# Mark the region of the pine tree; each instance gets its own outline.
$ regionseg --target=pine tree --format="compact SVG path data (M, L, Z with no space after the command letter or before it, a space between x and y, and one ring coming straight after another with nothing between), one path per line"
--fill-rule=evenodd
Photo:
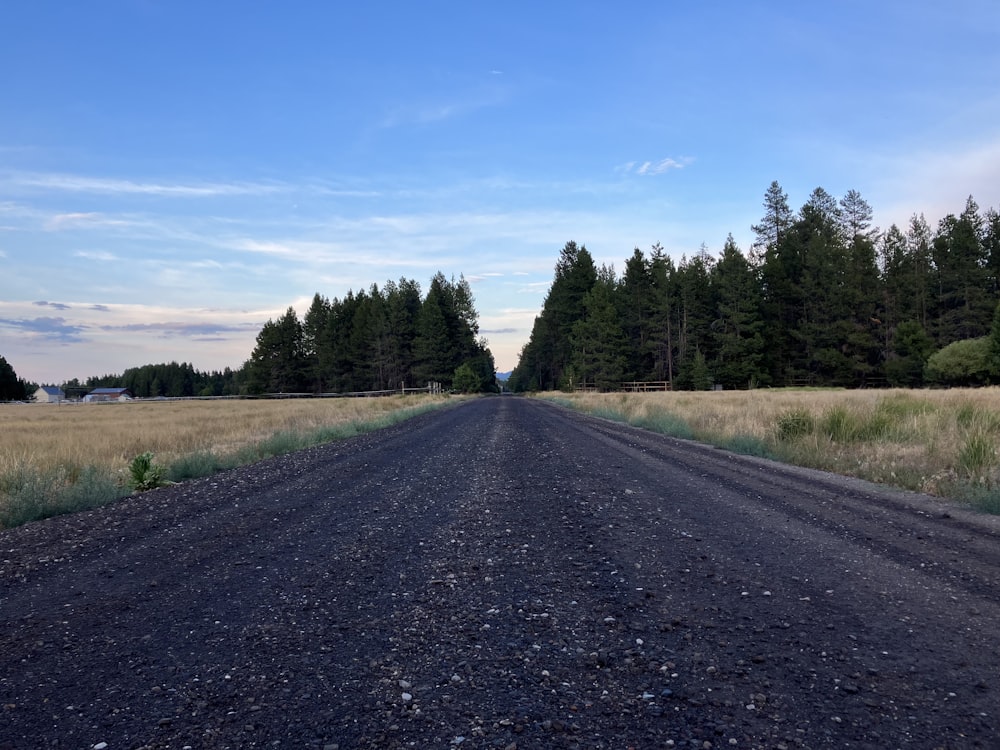
M448 292L444 278L439 274L433 278L428 293L423 302L417 320L417 332L414 344L414 376L420 383L435 382L450 385L456 365L456 354L448 322Z
M879 317L880 287L876 257L876 244L879 232L871 227L872 209L856 190L850 190L840 202L841 214L841 232L847 244L847 260L843 290L846 301L846 311L850 318L844 325L845 334L841 349L852 365L851 379L843 384L863 384L873 377L877 378L882 357L881 341L884 337L884 324Z
M628 344L626 367L627 376L635 380L647 380L654 376L653 335L652 331L653 321L654 299L653 281L650 266L641 250L635 247L632 257L626 261L624 273L616 294L621 310L622 323Z
M649 266L651 286L652 301L650 313L649 344L652 354L653 380L671 383L675 374L675 330L674 317L678 297L676 271L672 259L663 252L663 248L657 243L652 247Z
M290 306L284 315L276 321L269 320L258 334L255 348L248 363L249 389L253 392L287 393L301 391L304 381L304 365L302 341L302 330L294 309Z
M779 242L767 252L761 269L765 295L765 317L767 321L768 351L772 353L772 376L777 384L788 384L803 380L815 383L844 383L850 380L853 369L852 360L844 353L843 344L853 329L852 314L846 292L850 261L844 238L842 213L836 201L821 187L813 191L792 225Z
M894 387L918 387L923 384L923 374L926 363L934 348L933 341L918 321L908 320L899 323L894 332L892 349L885 364L885 371L888 384Z
M996 295L1000 292L1000 212L993 208L988 208L983 219L983 228L982 245L986 259L989 278L989 290L991 294Z
M958 340L982 337L988 332L995 302L991 289L988 260L983 242L983 220L971 195L961 216L949 215L942 219L932 243L932 254L937 286L932 315L932 334L939 347Z
M331 305L328 299L316 292L310 307L304 317L302 325L303 345L304 373L311 390L315 393L319 393L326 389L326 378L323 371L320 353L323 335L331 310Z
M351 341L359 304L357 296L350 289L344 299L332 299L318 352L320 364L327 390L334 392L347 392L355 390L355 364L351 347Z
M413 280L400 279L398 284L389 281L384 290L386 301L386 312L389 334L387 342L387 387L391 389L400 388L408 384L413 386L413 344L416 337L417 318L421 307L421 295L419 285Z
M625 376L626 356L628 341L622 328L614 297L616 285L613 268L602 267L594 284L583 300L583 316L574 323L570 338L573 353L571 362L573 371L580 380L580 385L596 386L599 390L611 390L619 387Z
M778 246L793 221L793 213L789 207L787 195L782 189L777 181L773 181L765 193L764 204L765 214L760 223L750 227L757 237L751 250L751 258L755 265L764 258L767 252Z
M767 382L767 373L763 363L764 347L760 289L756 271L742 254L730 233L720 256L711 273L711 284L716 305L716 317L710 326L715 358L712 368L716 382L729 390Z
M683 258L675 273L678 302L674 309L676 315L675 328L677 333L676 346L676 354L679 369L691 365L696 351L701 351L706 358L714 358L710 336L711 325L716 316L710 275L715 262L704 245L692 259Z
M11 364L2 356L0 356L0 401L18 401L25 400L28 396L24 382L19 379Z
M583 300L596 281L597 273L592 257L586 249L571 241L563 247L555 269L555 277L544 302L540 315L535 319L530 336L509 384L512 388L522 390L551 390L563 385L571 365L572 347L570 340L574 323L584 315Z

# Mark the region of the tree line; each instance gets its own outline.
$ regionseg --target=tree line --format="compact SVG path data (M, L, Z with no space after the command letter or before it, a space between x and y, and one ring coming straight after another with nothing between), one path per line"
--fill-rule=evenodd
M802 385L861 387L1000 382L1000 334L994 324L1000 286L1000 216L994 208L982 212L971 196L960 215L949 214L932 230L923 215L914 215L905 229L894 225L884 232L872 227L872 209L857 191L851 190L839 201L818 187L796 213L789 207L787 195L775 180L764 194L764 217L752 227L756 241L744 254L730 235L717 257L705 248L676 264L657 243L647 254L636 248L619 276L611 265L598 268L586 247L568 241L559 255L552 284L508 385L514 390L590 387L613 390L626 381L667 381L676 389Z
M493 355L479 333L478 316L470 286L464 277L449 280L440 272L432 278L426 295L422 297L418 282L412 280L388 281L382 289L373 284L368 291L350 292L342 299L329 299L317 293L301 322L292 307L276 320L269 320L258 334L255 347L245 367L246 388L250 392L349 392L390 390L425 386L430 381L465 392L487 391L496 389Z
M246 392L244 387L245 377L241 369L234 370L228 367L221 371L202 372L187 362L152 364L126 369L121 375L112 374L90 377L82 384L75 380L62 385L68 397L80 395L98 387L127 388L136 398L179 397L204 397L238 395Z
M187 362L144 365L127 369L122 373L88 377L83 383L74 378L60 385L69 397L79 397L95 387L127 388L137 398L245 395L268 393L334 393L393 390L437 383L443 388L465 392L496 391L494 357L479 332L478 315L471 289L465 277L449 279L439 272L432 278L426 296L414 280L393 281L331 300L317 292L301 321L292 307L276 320L268 320L257 335L255 346L248 360L240 368L202 373ZM0 356L0 400L25 400L39 387L18 379L12 367Z

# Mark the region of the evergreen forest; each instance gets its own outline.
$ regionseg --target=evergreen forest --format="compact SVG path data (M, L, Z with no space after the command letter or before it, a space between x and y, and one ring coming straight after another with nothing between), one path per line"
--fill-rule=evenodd
M368 291L350 292L342 299L330 300L317 293L301 322L292 308L277 320L268 321L257 336L256 347L244 368L245 388L249 393L304 392L320 393L396 390L406 387L424 387L431 381L464 392L490 391L496 388L493 355L479 333L478 317L471 289L464 277L449 280L440 272L433 277L424 297L415 280L389 281L381 290L374 284Z
M796 385L862 387L876 386L973 385L1000 382L1000 318L995 323L1000 285L1000 216L995 209L981 211L971 196L960 215L948 214L932 229L922 215L914 215L905 229L894 225L884 232L872 226L873 210L854 189L838 200L818 187L796 213L780 185L774 181L765 193L763 218L753 228L756 240L745 254L730 235L716 257L706 247L676 263L656 244L646 253L636 248L619 276L610 266L597 267L586 247L569 241L560 252L553 281L508 385L513 391L584 388L611 390L633 381L665 382L673 389L741 388Z
M187 363L150 364L128 369L122 373L91 377L82 384L74 378L61 386L69 397L81 396L95 387L123 387L139 398L243 395L270 393L343 393L421 388L434 381L445 388L467 393L496 390L494 359L485 340L479 336L478 316L470 286L464 277L448 279L440 272L433 277L425 296L416 281L403 279L331 300L317 292L301 321L292 307L276 320L269 320L258 333L252 354L240 369L203 373ZM9 376L16 382L12 368Z

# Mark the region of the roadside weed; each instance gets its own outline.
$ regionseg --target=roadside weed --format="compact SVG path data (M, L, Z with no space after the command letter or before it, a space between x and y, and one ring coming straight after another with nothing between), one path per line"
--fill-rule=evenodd
M157 488L165 484L165 467L154 462L154 453L147 451L136 456L129 465L129 482L132 489L141 492Z
M779 415L776 422L776 429L778 440L784 442L796 440L813 432L815 426L812 414L804 408L797 408L785 412Z
M987 471L995 465L997 457L995 439L982 431L976 430L966 437L959 451L958 462L959 466L968 477L975 481L983 481Z

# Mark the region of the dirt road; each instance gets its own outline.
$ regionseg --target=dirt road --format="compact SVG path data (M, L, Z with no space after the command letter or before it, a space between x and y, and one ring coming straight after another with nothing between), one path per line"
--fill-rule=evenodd
M0 748L519 748L1000 748L1000 526L997 519L967 515L931 500L651 435L523 398L481 399L362 437L136 497L104 509L0 532Z

